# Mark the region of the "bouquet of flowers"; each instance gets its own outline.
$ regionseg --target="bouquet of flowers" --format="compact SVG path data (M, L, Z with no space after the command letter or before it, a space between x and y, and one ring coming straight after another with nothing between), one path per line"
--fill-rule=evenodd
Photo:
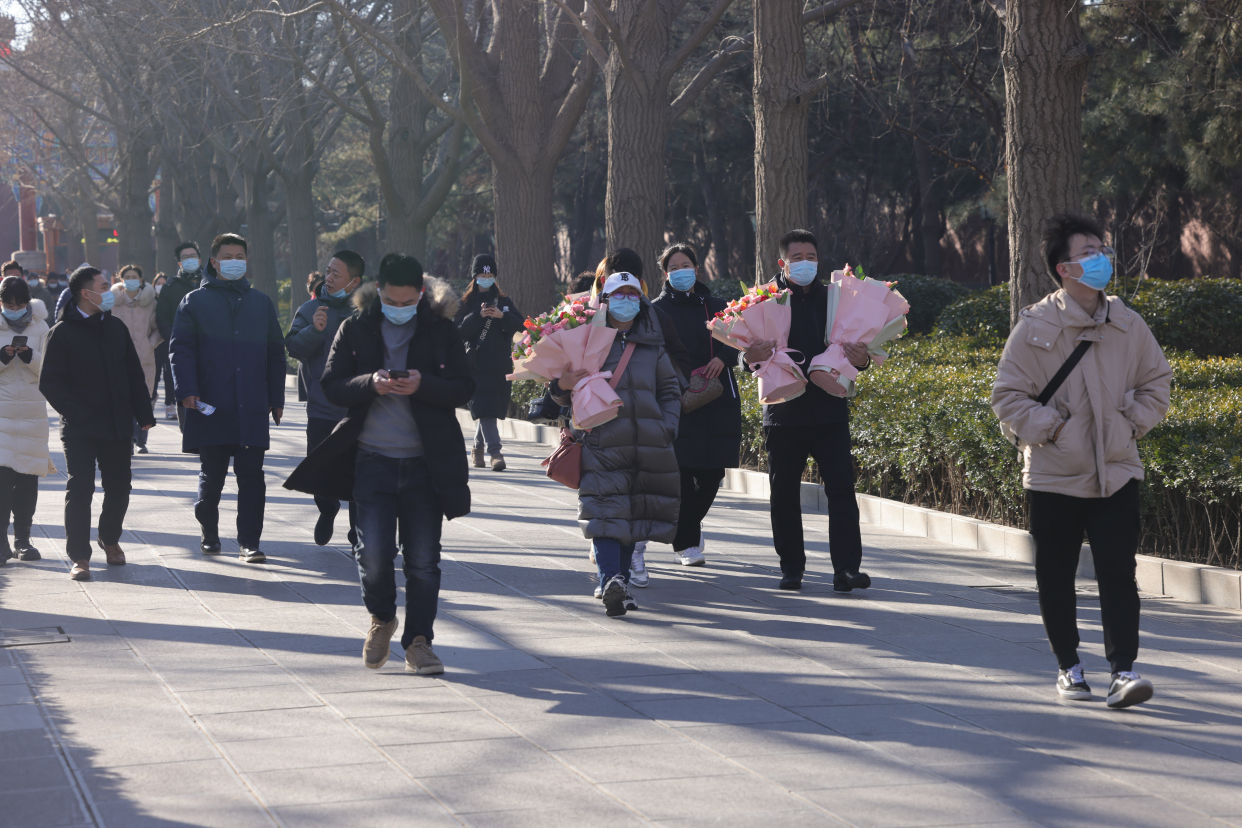
M826 341L831 343L825 351L812 359L808 370L809 380L833 396L846 397L853 393L858 370L845 355L840 342L863 342L877 365L888 356L882 347L905 332L909 304L894 287L895 283L855 276L848 263L843 270L834 271L829 285L828 314Z
M772 356L765 362L752 364L758 383L760 401L766 405L789 401L801 395L805 391L806 378L789 354L788 339L791 316L789 289L780 289L774 282L753 289L738 299L732 301L706 325L714 338L741 351L763 341L775 342Z
M580 429L588 429L612 420L618 415L621 400L607 381L612 373L601 370L616 336L616 330L604 325L605 316L597 300L582 296L575 299L567 298L553 310L525 320L523 334L516 335L513 353L515 371L505 377L510 381L533 379L544 382L556 379L571 370L585 370L589 373L574 386L571 393L574 426Z

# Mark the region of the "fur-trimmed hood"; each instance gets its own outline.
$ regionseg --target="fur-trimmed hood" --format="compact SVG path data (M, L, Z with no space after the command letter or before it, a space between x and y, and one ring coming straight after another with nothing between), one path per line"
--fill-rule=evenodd
M453 320L459 308L460 298L457 293L446 280L425 274L423 294L419 307L429 309L442 317ZM353 293L352 302L357 311L365 312L378 303L378 284L372 281L363 284Z

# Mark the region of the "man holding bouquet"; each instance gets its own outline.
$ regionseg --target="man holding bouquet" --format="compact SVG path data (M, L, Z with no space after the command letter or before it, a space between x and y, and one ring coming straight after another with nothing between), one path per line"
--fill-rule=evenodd
M800 590L806 563L799 488L808 457L817 461L828 502L830 551L834 570L834 590L842 593L871 586L869 575L859 571L862 553L846 399L830 395L814 383L808 382L803 394L781 403L764 406L763 420L770 478L770 509L774 544L781 563L780 589ZM799 229L788 232L779 243L777 286L791 289L791 319L787 347L801 355L801 367L804 372L811 358L824 350L827 325L827 288L818 278L818 243L810 231ZM870 356L864 343L840 343L849 361L861 370L870 365ZM775 342L758 342L743 353L749 365L761 364L772 358Z

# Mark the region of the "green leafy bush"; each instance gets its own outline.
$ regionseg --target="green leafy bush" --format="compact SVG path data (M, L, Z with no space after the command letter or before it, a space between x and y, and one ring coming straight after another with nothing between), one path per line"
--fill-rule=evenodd
M1003 284L981 291L975 292L953 303L944 309L935 322L934 333L943 336L966 336L981 344L986 343L1003 344L1009 333L1009 308L1010 294L1008 284Z
M910 304L911 309L907 317L908 331L915 334L929 333L943 310L950 305L971 293L969 288L961 284L945 278L916 274L899 274L883 277L888 281L895 281L897 290L901 292Z
M1225 278L1170 281L1147 279L1129 304L1143 317L1163 347L1191 351L1200 356L1226 356L1242 354L1242 280Z

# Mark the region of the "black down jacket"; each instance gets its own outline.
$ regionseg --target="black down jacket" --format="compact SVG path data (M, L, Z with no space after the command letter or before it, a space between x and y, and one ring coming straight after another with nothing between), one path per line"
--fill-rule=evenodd
M505 419L508 413L511 394L511 383L504 377L513 371L511 355L513 334L523 329L524 317L510 298L501 294L494 286L486 291L476 290L464 297L455 320L465 345L476 386L468 407L474 419L491 418ZM505 316L499 319L484 317L481 313L482 303L495 301Z
M619 334L602 369L609 372L617 367L626 343L636 343L634 353L615 390L623 403L618 418L578 435L583 442L579 521L586 538L612 538L626 544L646 540L672 542L679 513L680 473L673 446L679 424L681 387L677 372L665 349L663 334L651 304L644 296L639 314L624 340Z

